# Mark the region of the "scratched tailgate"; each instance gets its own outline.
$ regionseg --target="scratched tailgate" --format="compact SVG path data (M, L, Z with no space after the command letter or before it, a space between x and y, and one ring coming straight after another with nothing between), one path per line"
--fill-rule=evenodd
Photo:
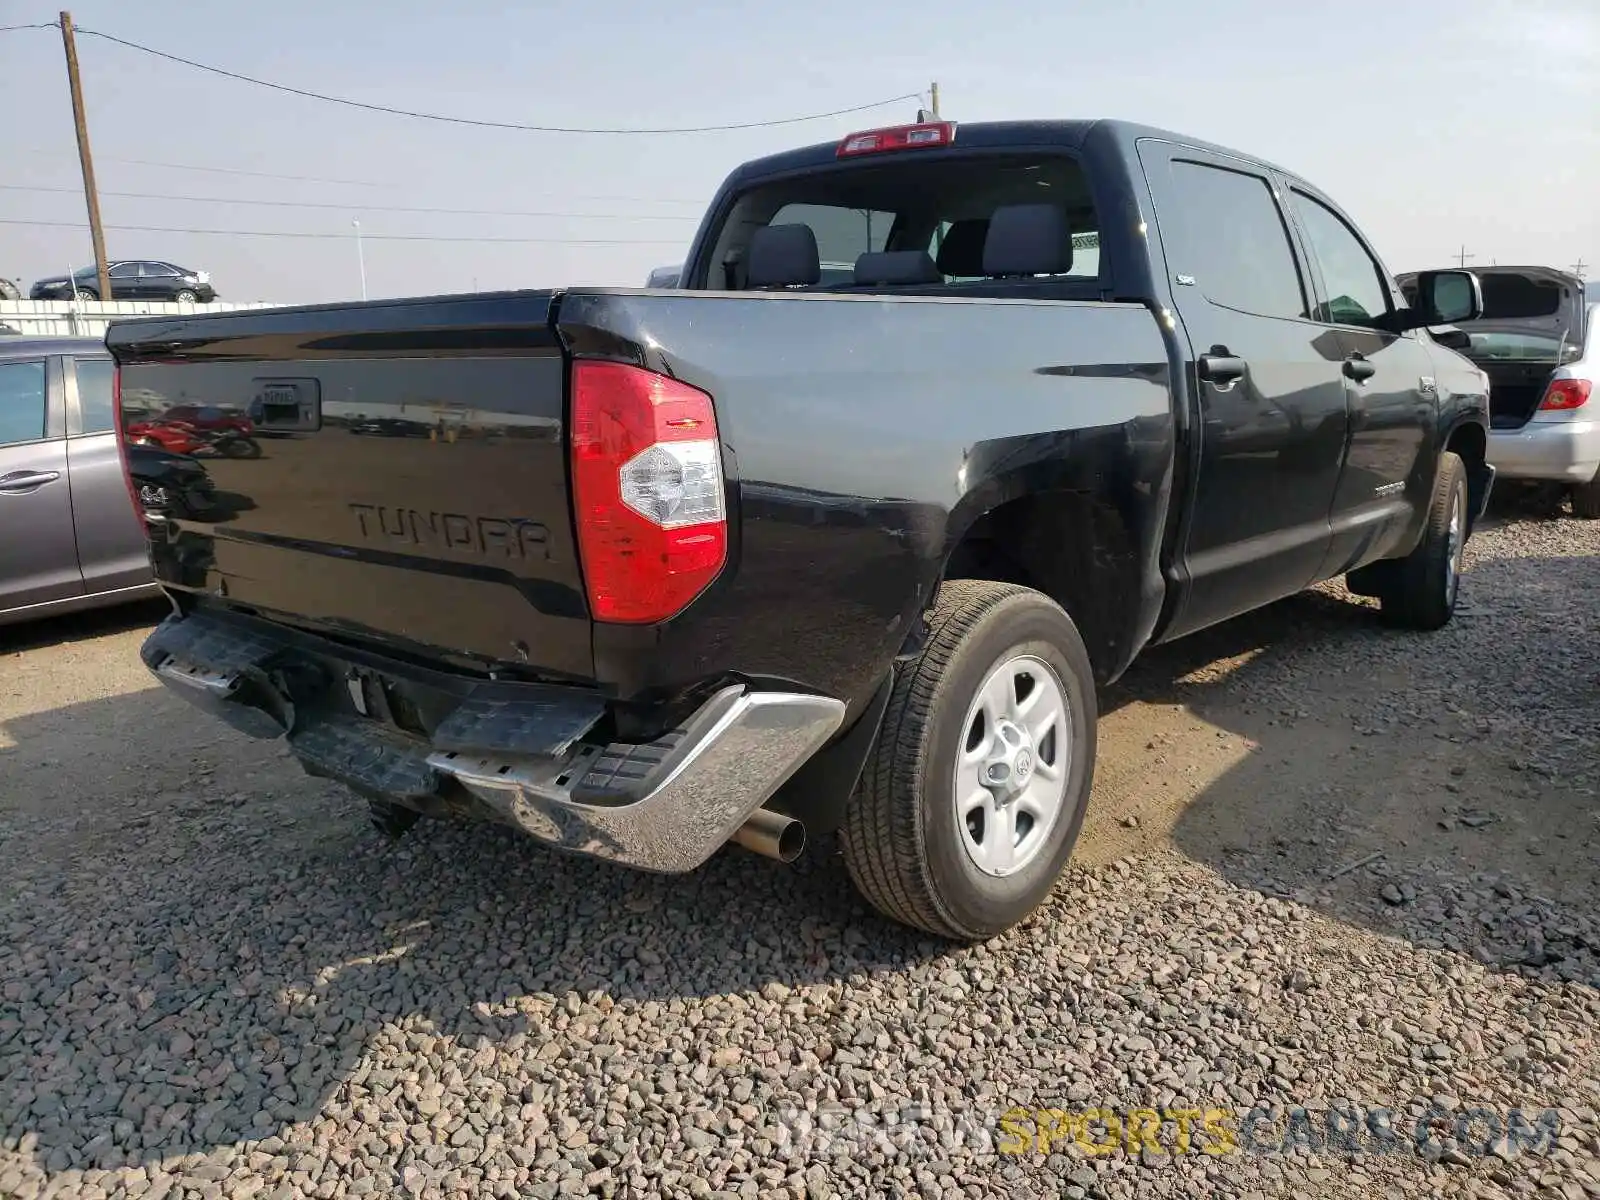
M184 515L155 530L151 555L165 585L332 633L480 662L513 662L583 679L592 675L590 634L572 529L564 432L564 363L550 323L554 292L519 292L253 311L117 323L106 337L119 366L123 426L157 437L175 428L168 413L205 411L213 428L224 424L215 409L254 436L195 450L219 493L213 509Z

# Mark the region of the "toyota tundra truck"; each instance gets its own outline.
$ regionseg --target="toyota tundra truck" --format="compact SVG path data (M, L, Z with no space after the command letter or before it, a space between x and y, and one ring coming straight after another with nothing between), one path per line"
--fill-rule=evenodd
M282 740L306 771L353 788L391 834L426 816L498 819L548 846L651 872L692 872L730 842L788 862L816 832L836 832L852 882L887 917L955 941L989 938L1025 919L1049 894L1078 838L1095 771L1097 694L1142 652L1342 575L1397 628L1433 631L1452 618L1465 545L1489 495L1487 377L1425 331L1480 314L1482 291L1470 271L1424 273L1409 306L1365 234L1323 190L1259 158L1116 120L900 125L779 154L736 168L708 207L674 289L584 287L378 301L119 321L107 331L121 404L148 413L194 403L250 412L264 440L260 458L215 460L215 485L250 502L222 520L180 515L150 527L151 562L173 610L142 646L143 662L171 690L244 732ZM391 422L424 427L427 437L372 436Z

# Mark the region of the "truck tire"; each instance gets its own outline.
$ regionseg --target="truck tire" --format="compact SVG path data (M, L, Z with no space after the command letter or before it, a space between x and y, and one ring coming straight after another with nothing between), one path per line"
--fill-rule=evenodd
M1577 485L1571 488L1571 503L1574 517L1587 520L1600 519L1600 470L1594 479L1585 484Z
M1411 554L1398 562L1379 599L1385 621L1398 627L1421 631L1437 630L1449 622L1455 610L1459 589L1461 564L1468 532L1468 494L1465 467L1458 455L1447 450L1441 454L1423 535Z
M1097 704L1091 665L1080 634L1068 614L1044 595L1023 586L980 580L954 580L941 587L922 653L899 669L882 725L840 833L845 862L854 886L883 916L957 942L986 940L1019 923L1047 897L1077 841L1090 795L1096 747Z

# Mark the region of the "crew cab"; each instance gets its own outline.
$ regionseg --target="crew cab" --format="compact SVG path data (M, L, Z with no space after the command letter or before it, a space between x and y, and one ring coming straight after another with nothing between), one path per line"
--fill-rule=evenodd
M1420 331L1479 314L1482 294L1470 271L1425 273L1410 307L1357 224L1313 184L1255 157L1117 120L896 126L741 165L715 195L673 289L567 288L118 321L106 334L125 397L248 408L270 441L259 459L214 462L216 485L252 503L230 521L170 520L152 533L152 563L174 609L141 650L159 680L238 729L284 740L304 768L366 795L380 827L399 833L421 814L497 818L552 846L651 871L690 872L731 841L788 861L814 830L838 830L851 879L882 914L950 939L985 939L1023 920L1048 894L1078 838L1095 768L1097 693L1143 651L1343 575L1400 628L1437 630L1455 610L1464 545L1490 493L1485 376ZM454 414L454 439L357 438L349 425L434 406Z

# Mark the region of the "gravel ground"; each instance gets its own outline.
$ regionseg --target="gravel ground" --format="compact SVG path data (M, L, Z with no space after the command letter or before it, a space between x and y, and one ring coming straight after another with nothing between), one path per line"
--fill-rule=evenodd
M99 617L0 637L0 1197L658 1196L1600 1196L1600 956L1594 909L1600 728L1600 525L1509 517L1473 541L1461 619L1433 637L1384 631L1364 603L1328 588L1150 655L1106 699L1100 784L1077 863L1036 920L985 946L954 951L874 919L854 899L832 846L790 870L732 850L687 879L652 878L548 854L492 827L424 826L392 846L368 831L359 803L302 775L279 752L197 718L148 684L135 655L144 617ZM1227 1138L1186 1117L1142 1138L1136 1110L1224 1112ZM1116 1126L1072 1120L1089 1109L1112 1110ZM1533 1146L1545 1109L1559 1126Z

